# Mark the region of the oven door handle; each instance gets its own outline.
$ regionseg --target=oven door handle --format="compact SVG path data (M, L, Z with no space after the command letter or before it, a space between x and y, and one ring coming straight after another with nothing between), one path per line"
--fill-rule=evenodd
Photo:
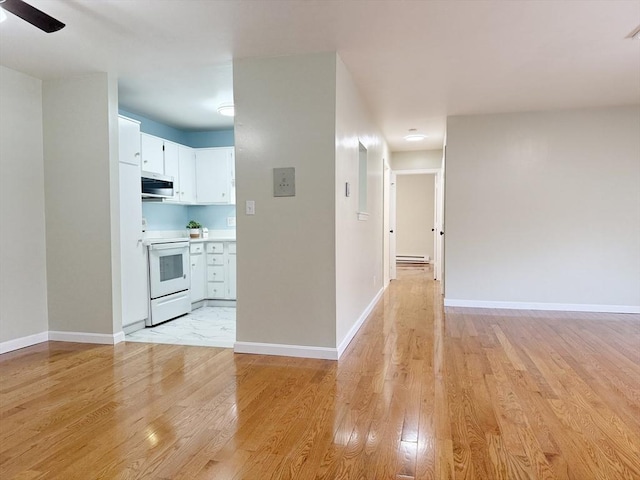
M177 249L181 249L188 248L188 242L183 243L161 244L153 244L149 246L150 250L162 250Z

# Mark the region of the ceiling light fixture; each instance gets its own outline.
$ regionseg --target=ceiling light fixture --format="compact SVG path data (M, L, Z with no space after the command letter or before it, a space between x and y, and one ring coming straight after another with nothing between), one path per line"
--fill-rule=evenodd
M4 22L7 18L7 16L4 10L0 7L0 23Z
M217 109L218 113L224 116L234 116L235 114L235 109L233 104L223 104L225 105L220 105Z
M407 141L414 142L423 140L427 138L427 136L423 134L419 134L415 128L409 130L409 134L403 137Z

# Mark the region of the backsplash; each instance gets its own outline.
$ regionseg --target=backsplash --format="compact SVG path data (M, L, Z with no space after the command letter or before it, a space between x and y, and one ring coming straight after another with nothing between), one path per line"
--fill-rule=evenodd
M235 226L228 226L227 221L227 217L236 217L236 205L212 205L210 206L189 206L188 208L189 220L193 219L211 230L218 230L235 229Z
M154 202L143 202L142 207L143 216L147 222L147 231L185 230L187 224L190 220L194 220L211 230L218 230L235 229L235 226L227 226L227 217L231 217L235 218L236 212L235 205L216 205L198 206L178 205Z

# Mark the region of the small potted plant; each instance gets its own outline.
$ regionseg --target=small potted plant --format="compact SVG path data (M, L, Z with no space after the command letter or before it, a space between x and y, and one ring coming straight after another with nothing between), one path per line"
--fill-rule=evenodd
M200 229L202 226L201 224L193 220L192 220L187 224L186 228L189 229L190 237L193 238L199 238L200 236Z

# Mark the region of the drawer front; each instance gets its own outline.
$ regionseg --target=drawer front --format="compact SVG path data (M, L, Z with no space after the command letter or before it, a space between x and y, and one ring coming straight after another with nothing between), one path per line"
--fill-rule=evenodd
M208 282L207 289L208 298L213 298L211 299L220 298L225 298L225 288L224 283L212 282Z
M224 255L212 254L207 254L207 264L210 265L220 265L220 266L224 264Z
M201 243L197 243L195 244L191 244L190 247L190 253L193 254L202 254L204 251L204 245Z
M223 254L223 243L221 242L208 242L207 245L206 249L207 253L212 254Z
M236 254L236 242L230 242L228 246L229 248L229 250L228 250L230 254Z
M224 282L224 268L221 266L209 266L207 269L207 280L210 282Z

